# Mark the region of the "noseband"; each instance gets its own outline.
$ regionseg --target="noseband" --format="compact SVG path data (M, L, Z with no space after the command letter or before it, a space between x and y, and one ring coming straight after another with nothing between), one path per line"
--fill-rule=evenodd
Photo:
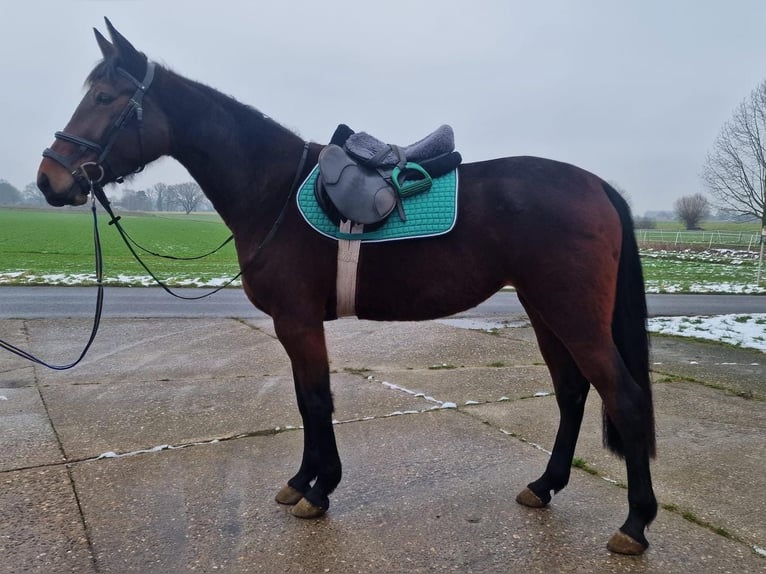
M138 123L139 141L139 157L143 157L143 99L154 78L155 64L147 60L146 74L142 82L122 68L116 68L117 73L131 81L136 87L136 91L120 114L103 136L103 144L72 134L61 131L55 133L55 138L78 146L77 150L72 154L65 156L49 148L44 149L42 156L54 160L68 170L75 180L86 193L90 191L92 183L101 183L105 176L104 165L113 145L123 129L134 114ZM95 162L85 162L75 166L76 161L84 156L87 152L93 152L99 156ZM98 170L97 178L93 178L85 171L89 166ZM116 177L116 181L122 182L125 174ZM137 173L144 169L143 164L133 173Z

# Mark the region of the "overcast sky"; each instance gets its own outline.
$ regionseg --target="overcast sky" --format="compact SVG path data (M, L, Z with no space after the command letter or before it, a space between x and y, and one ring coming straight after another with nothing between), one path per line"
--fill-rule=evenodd
M105 29L102 16L107 16L136 47L157 62L229 94L271 116L307 139L326 143L338 122L393 143L408 144L445 122L455 127L457 147L467 162L513 155L537 155L577 164L626 190L638 215L648 210L670 210L676 198L703 191L699 176L707 151L736 106L766 77L766 2L730 0L554 1L502 0L349 2L332 0L237 1L143 0L61 1L3 0L0 21L0 176L20 189L35 179L42 149L50 145L55 131L63 128L83 93L83 81L100 56L91 28ZM162 160L128 185L136 190L161 181L171 184L191 179L174 160Z

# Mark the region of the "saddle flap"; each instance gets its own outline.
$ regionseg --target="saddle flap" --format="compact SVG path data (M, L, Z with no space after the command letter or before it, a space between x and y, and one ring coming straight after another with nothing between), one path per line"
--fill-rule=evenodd
M338 183L344 170L349 167L356 166L356 163L337 145L332 144L325 147L320 153L318 161L322 178L326 185L334 185Z
M377 171L360 166L339 146L330 144L320 152L319 161L320 177L317 181L317 185L321 185L334 206L344 218L364 225L377 223L386 217L395 209L397 202L396 192Z

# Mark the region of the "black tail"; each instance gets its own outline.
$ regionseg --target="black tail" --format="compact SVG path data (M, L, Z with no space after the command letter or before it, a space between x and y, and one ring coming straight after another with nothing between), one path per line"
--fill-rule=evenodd
M644 280L630 209L626 202L615 189L605 183L604 190L620 217L623 232L621 254L618 268L617 287L612 329L614 341L630 374L645 395L647 408L643 421L645 425L644 433L650 455L655 456L656 451L655 428L651 383L649 373L649 338L647 330L647 311ZM604 411L603 415L604 445L618 455L625 455L621 438L612 422Z

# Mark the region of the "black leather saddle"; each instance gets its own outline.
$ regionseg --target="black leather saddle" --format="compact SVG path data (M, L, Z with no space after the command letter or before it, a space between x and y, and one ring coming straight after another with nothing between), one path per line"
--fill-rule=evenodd
M401 220L406 221L406 217L403 200L414 195L427 192L430 188L432 179L443 175L456 168L462 161L460 154L454 150L454 136L451 126L444 125L422 139L408 146L399 146L385 143L364 132L356 133L343 123L337 128L329 145L322 150L319 157L319 175L316 181L315 194L319 204L331 220L337 224L344 220L365 225L369 230L380 224L397 208Z

